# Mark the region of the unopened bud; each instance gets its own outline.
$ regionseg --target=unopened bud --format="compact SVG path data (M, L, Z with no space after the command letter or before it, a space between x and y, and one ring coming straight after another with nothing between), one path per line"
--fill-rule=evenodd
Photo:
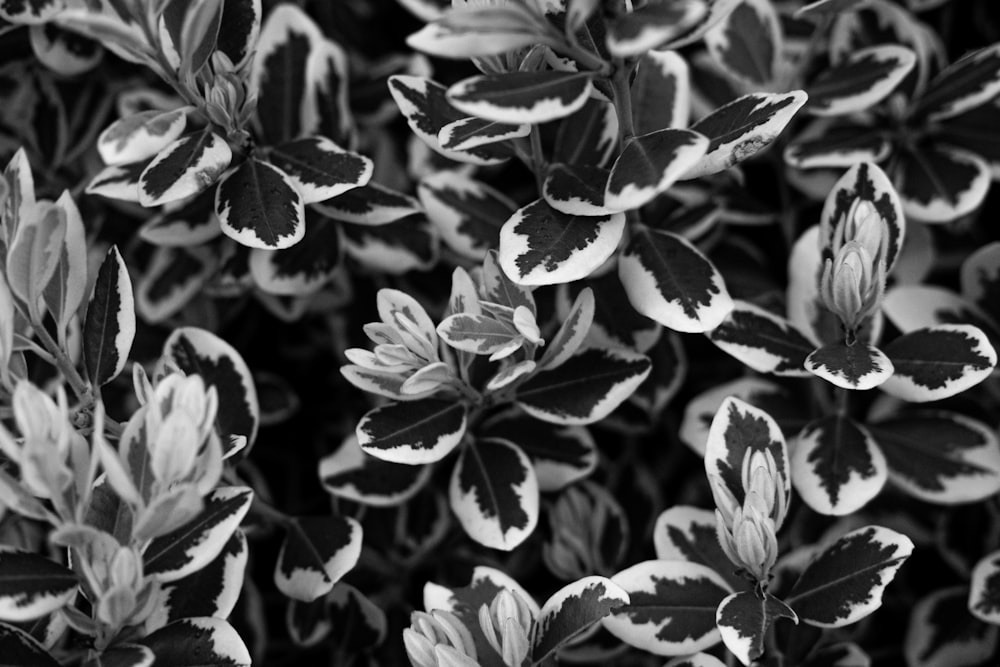
M476 666L476 649L471 632L455 614L443 610L435 610L430 613L422 612L412 612L410 627L405 630L403 637L408 656L415 667L437 667L445 665Z
M520 667L527 656L530 647L529 638L534 620L529 606L517 593L504 589L497 594L489 606L481 605L479 612L479 620L481 629L491 647L502 657L504 664L510 667Z
M876 311L880 305L884 291L885 271L884 261L873 257L862 245L855 241L848 241L838 252L835 258L826 262L822 276L821 295L825 306L839 318L847 331L855 331L865 319Z
M734 529L733 535L736 553L739 559L739 563L759 581L766 581L777 556L777 541L774 528L774 523L770 518L757 513L752 507L747 507L748 512L743 513Z

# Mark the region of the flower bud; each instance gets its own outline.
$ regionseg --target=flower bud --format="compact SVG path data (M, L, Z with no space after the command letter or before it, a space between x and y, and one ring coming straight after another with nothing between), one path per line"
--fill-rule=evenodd
M497 652L508 667L520 667L527 656L530 648L529 638L534 620L529 606L516 592L505 589L497 594L489 606L483 604L479 610L480 627L488 642Z
M543 558L548 569L559 578L570 581L593 574L610 575L617 570L627 544L626 533L628 526L624 513L615 499L600 486L589 482L583 482L565 489L553 504L548 515L551 535L543 547Z
M865 319L874 313L880 305L884 291L885 273L885 260L876 259L857 241L848 241L838 252L834 259L826 261L821 282L821 297L826 307L838 317L848 332L854 332Z
M414 667L442 667L446 665L455 665L463 667L477 667L477 653L471 632L455 614L442 610L435 610L430 613L416 611L411 616L411 626L404 631L403 638L408 657Z

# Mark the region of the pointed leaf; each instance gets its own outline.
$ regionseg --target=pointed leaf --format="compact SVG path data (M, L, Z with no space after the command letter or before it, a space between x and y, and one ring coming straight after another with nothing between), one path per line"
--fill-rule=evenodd
M627 350L605 350L591 348L573 357L559 367L539 372L517 388L517 402L530 415L547 422L561 424L589 424L604 418L633 392L649 373L652 364L647 357Z
M500 263L505 273L514 281L523 285L545 285L569 282L585 277L604 263L615 251L624 231L626 217L621 212L597 217L571 216L558 211L540 198L517 211L504 223L500 231L499 247Z
M763 655L765 636L770 625L779 618L788 618L797 623L798 619L795 612L786 604L769 593L760 594L755 591L743 591L729 596L719 605L716 618L719 631L726 648L738 658L742 664L749 665Z
M867 430L847 417L832 415L810 423L797 437L791 456L792 480L798 493L811 508L823 515L843 516L856 512L880 492L889 475L885 456Z
M699 564L677 560L652 560L637 564L614 575L611 580L628 593L630 602L602 621L604 628L629 645L660 655L681 655L703 650L715 645L720 639L716 624L716 611L720 603L733 590L725 580L709 567Z
M227 141L208 129L179 137L158 153L142 172L139 178L139 203L146 207L151 207L185 198L197 194L214 183L231 162L233 155ZM89 187L96 187L93 181Z
M545 603L538 614L532 643L531 658L535 664L542 662L577 635L629 602L629 594L612 581L603 577L592 576L583 578L564 587L551 596Z
M74 595L80 582L75 572L40 555L24 551L0 551L0 620L16 622L30 621L55 611L67 604Z
M718 326L734 307L722 278L711 262L687 240L678 235L645 227L636 231L619 259L618 272L630 302L637 311L670 329L683 332L706 332Z
M871 614L881 606L883 592L903 563L913 552L913 542L904 535L880 526L867 526L848 533L820 552L809 564L785 599L804 622L819 627L841 627L852 624Z
M639 208L666 190L702 160L709 147L709 140L697 131L668 128L630 138L612 167L606 187L604 205L611 209L624 210Z
M115 245L111 247L101 266L94 287L94 292L88 305L83 335L83 351L88 377L95 386L103 385L118 376L124 368L136 333L135 308L131 283L125 263Z
M866 390L881 385L893 374L893 364L880 349L857 341L852 347L842 343L830 344L814 351L806 359L805 366L808 371L841 388L856 390Z
M473 540L490 548L511 551L529 537L537 524L539 509L539 494L538 483L529 459L517 446L502 440L482 439L464 448L452 474L449 493L451 507L465 531Z
M585 287L577 296L567 315L563 318L559 329L547 344L543 355L538 364L539 369L556 368L570 359L581 347L589 332L595 311L595 302L593 290Z

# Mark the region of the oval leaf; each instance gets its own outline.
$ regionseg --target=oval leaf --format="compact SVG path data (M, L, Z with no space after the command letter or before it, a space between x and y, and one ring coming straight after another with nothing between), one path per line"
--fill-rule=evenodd
M367 413L361 420L356 429L359 445L366 453L386 461L411 465L417 465L434 462L443 458L462 441L466 428L466 409L463 403L452 400L430 399L389 403Z
M94 385L100 386L117 377L124 369L136 332L135 307L132 287L127 268L116 246L112 246L100 267L92 296L88 305L83 334L83 351L88 376Z
M223 232L241 244L252 248L275 249L287 248L297 243L303 238L305 230L304 200L291 177L273 165L251 158L222 180L216 191L216 210Z

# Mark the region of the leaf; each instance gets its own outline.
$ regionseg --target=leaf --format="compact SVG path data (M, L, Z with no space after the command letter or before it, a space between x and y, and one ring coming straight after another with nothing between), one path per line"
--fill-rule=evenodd
M798 619L795 612L786 604L766 591L761 594L755 591L745 591L731 594L718 607L716 619L720 635L728 650L736 656L742 664L749 665L763 655L765 636L770 625L779 618L788 618L797 623Z
M15 24L27 24L32 25L45 23L53 19L63 8L63 2L59 0L0 0L0 16L5 20Z
M590 575L565 586L551 596L542 607L537 617L534 635L532 639L531 659L536 664L544 661L574 637L629 602L629 594L610 579Z
M784 494L786 508L790 498L791 486L788 451L784 438L776 422L765 412L736 398L730 397L724 400L712 422L707 441L704 459L706 473L711 477L719 477L736 500L741 506L745 497L743 481L744 461L757 452L769 452L773 457L779 484Z
M903 648L907 663L916 667L960 667L986 664L996 651L1000 629L979 620L967 612L976 613L968 604L970 591L964 586L955 586L937 590L919 600L912 609Z
M723 19L705 33L705 42L712 59L727 75L752 88L770 87L777 77L783 43L779 16L773 5L767 0L743 0Z
M680 2L660 3L649 3L617 16L608 24L607 45L608 51L614 56L622 58L640 55L682 35L692 29L704 18L707 11L705 3L684 0Z
M303 10L289 2L274 7L263 23L255 48L250 74L250 88L257 96L257 113L265 145L275 145L298 138L311 131L306 125L309 112L307 68L312 50L325 41L322 32Z
M546 493L560 490L588 476L596 468L598 455L595 442L588 430L582 426L562 426L544 423L520 413L506 414L482 426L481 438L503 440L515 445L528 456L534 469L540 491Z
M448 317L438 325L437 331L442 340L455 349L479 355L491 355L505 348L512 342L520 339L520 333L512 326L490 316L460 313Z
M215 258L207 248L202 247L180 248L158 247L154 251L145 274L139 277L134 294L137 312L145 320L151 323L159 323L175 315L196 296L216 269Z
M813 131L807 130L787 144L783 156L786 163L796 168L806 170L818 168L849 168L861 163L880 163L888 158L893 148L891 141L881 131L862 131L859 127L850 124L832 125L826 119L813 122L811 129L815 129L816 136L812 136Z
M940 411L919 411L914 413L869 424L870 431L883 450L889 465L890 479L910 495L934 503L949 504L973 502L989 497L1000 490L1000 443L994 430L982 423L955 413Z
M972 212L980 206L985 198L991 182L991 171L985 160L974 152L941 144L924 143L911 151L902 151L896 173L896 180L906 214L925 223L939 223L948 222Z
M138 180L139 190L139 203L145 207L153 207L195 195L215 183L224 170L229 167L233 157L231 149L224 139L208 129L184 135L175 140L157 154L141 173ZM90 188L94 188L96 184L92 181Z
M156 110L146 111L119 119L106 128L97 138L97 149L105 165L125 165L151 159L180 137L186 126L188 108L183 107L165 112Z
M355 224L369 226L380 226L403 220L421 212L420 204L413 198L370 181L367 185L352 189L331 200L316 204L312 208L329 218Z
M241 593L248 559L247 540L242 530L237 529L217 556L203 568L187 576L162 585L163 597L152 615L146 620L145 631L149 633L172 622L192 617L210 617L224 620L231 614Z
M1000 292L1000 242L993 242L983 246L968 256L962 264L960 277L961 283L961 294L970 301L984 309L991 309L1000 315L1000 307L995 306L996 302L996 297Z
M748 302L736 300L734 308L719 326L708 332L709 339L724 351L758 372L790 377L809 377L804 365L806 358L816 347L790 322Z
M606 350L591 348L574 356L557 368L539 372L517 388L516 401L529 415L547 422L559 424L589 424L604 418L632 393L650 372L651 363L647 357L627 350Z
M7 664L20 667L58 667L59 663L49 653L44 646L28 633L18 628L4 623L0 623L0 653Z
M438 136L444 127L467 117L467 114L456 109L448 100L445 87L427 78L409 75L395 75L388 78L389 91L414 134L423 141L433 150L450 159L480 165L500 164L511 156L509 148L505 151L502 144L489 144L465 151L446 149L441 146Z
M330 516L293 518L286 526L286 535L278 555L274 576L277 587L285 595L296 600L311 602L329 593L337 582L356 565L361 552L362 538L362 526L354 519L334 514Z
M500 231L499 244L500 264L506 274L515 282L522 285L547 285L569 282L585 277L602 265L616 250L625 228L625 216L621 213L592 217L567 215L556 210L540 198L516 211L504 224Z
M837 182L825 201L820 221L820 243L824 250L823 259L832 258L832 249L837 228L844 224L862 202L873 208L886 224L886 272L890 271L900 254L905 238L905 222L902 205L891 180L876 164L860 163L848 170Z
M253 498L253 491L246 487L219 487L206 497L202 511L189 522L177 529L152 540L143 552L144 574L163 582L172 582L198 571L214 560L223 550L249 509Z
M224 0L215 48L227 56L236 69L243 67L254 54L261 29L262 15L261 0Z
M681 505L675 505L661 513L657 519L653 533L655 552L658 561L680 561L705 567L725 581L727 593L746 585L746 579L738 573L736 568L723 551L719 542L717 530L717 520L714 511ZM712 627L715 625L714 608L712 614Z
M56 268L43 293L43 299L57 325L58 335L64 336L83 301L88 282L87 271L87 251L86 234L80 212L69 192L65 190L54 205L63 211L65 219L65 233L62 240L62 247Z
M260 409L256 389L249 369L239 353L225 341L208 331L194 327L181 327L173 331L164 344L162 359L171 362L186 373L200 375L207 388L214 387L218 396L218 410L216 416L216 429L224 444L236 437L245 438L247 449L255 442L260 418Z
M881 606L883 592L903 563L913 552L913 542L904 535L880 526L867 526L848 533L816 555L800 576L785 600L806 624L825 628L842 627L852 624L868 616Z
M587 165L604 168L609 165L612 156L617 156L619 126L617 114L610 103L590 98L580 110L564 119L558 124L551 162L579 166Z
M738 98L715 110L691 126L691 130L710 139L707 149L701 159L682 175L682 179L692 179L721 172L759 153L774 141L787 125L798 110L806 103L807 95L804 91L797 90L781 94L752 93Z
M341 145L353 145L354 133L354 120L352 116L349 101L349 68L348 55L340 45L329 39L325 39L312 45L307 63L306 78L308 85L305 96L305 107L303 111L303 125L304 133L321 135L329 138Z
M683 656L669 661L663 667L724 667L725 663L710 654L704 653L698 653L687 656Z
M110 166L105 168L92 178L85 189L85 194L91 194L124 201L139 203L140 199L140 178L149 162L138 162L134 164Z
M547 41L541 29L528 9L513 5L494 6L465 6L454 8L419 31L410 35L406 41L412 49L442 58L457 59L497 55Z
M637 311L672 330L684 332L706 332L718 326L734 307L722 277L711 262L687 240L673 233L642 227L636 231L619 259L618 273L630 301Z
M83 334L83 353L88 376L94 386L102 386L122 373L126 364L136 332L135 306L131 283L126 265L116 246L111 246L99 270L87 311Z
M689 172L704 156L709 146L709 140L700 133L690 130L667 128L631 138L625 142L624 148L612 167L605 191L604 205L610 209L623 211L641 207L668 189L683 175Z
M475 117L468 117L450 123L442 127L438 134L438 140L441 147L450 150L467 150L485 145L529 136L531 130L530 125L524 124L515 125L493 121Z
M866 111L889 96L913 69L917 61L917 54L909 48L893 44L882 44L852 52L845 59L822 71L808 86L809 104L808 111L815 115L836 116Z
M676 560L651 560L636 564L614 575L611 580L629 594L629 603L617 609L613 614L602 621L604 628L627 644L658 655L668 656L688 654L707 649L719 642L720 637L716 627L716 611L720 603L733 590L725 580L714 571L704 565Z
M807 357L805 367L810 372L838 387L855 390L867 390L883 384L893 374L893 365L887 356L879 349L859 341L852 346L841 343L830 344L816 350Z
M429 479L431 468L427 466L413 466L388 462L367 454L360 448L356 435L350 434L336 451L322 458L319 463L319 477L324 489L334 496L369 506L388 507L400 505L417 493Z
M888 477L886 457L866 429L847 417L832 415L810 422L796 438L791 457L792 480L799 495L815 511L825 515L844 516L858 511L880 492Z
M544 353L538 364L539 369L549 369L558 367L567 361L578 351L585 341L595 315L595 301L593 289L583 288L577 296L565 317L561 317L562 323L547 345Z
M454 401L428 398L414 401L389 403L366 413L358 424L356 431L360 447L367 453L385 461L410 465L417 465L434 462L443 458L462 441L466 428L466 410L463 403Z
M216 210L223 232L241 244L249 247L274 250L291 247L303 238L305 231L305 221L304 200L292 177L273 165L251 158L221 181L216 192Z
M344 643L344 649L354 654L379 646L384 642L387 634L387 621L385 612L357 589L340 581L328 598L329 610L333 627L351 628L350 636L341 639Z
M424 177L417 187L417 193L429 220L450 248L464 257L480 261L484 258L488 250L498 246L500 229L505 222L515 211L517 207L508 197L491 187L460 172L443 170Z
M605 197L605 188L610 174L610 170L584 165L570 165L559 163L549 165L543 185L542 195L544 199L552 208L567 215L588 216L602 216L616 212L604 205Z
M368 183L373 171L373 162L368 158L342 148L332 141L322 136L312 136L280 144L272 148L269 155L271 164L285 174L293 186L300 194L304 204L321 202Z
M454 107L467 114L495 122L513 124L536 124L548 122L570 115L582 107L593 90L590 73L570 73L554 70L509 72L472 77L458 82L447 90L447 99Z
M418 214L383 225L373 227L347 226L343 228L345 249L350 257L369 270L394 275L401 275L412 270L427 270L438 260L439 246L434 230L423 215ZM334 201L338 201L349 195L344 195Z
M87 660L83 662L84 667L153 667L156 657L149 648L137 644L125 643L118 643L98 653L91 652Z
M176 667L250 667L251 661L250 653L235 629L224 620L201 617L196 617L175 621L142 638L137 642L153 650L157 661Z
M32 50L39 61L49 69L64 77L75 77L94 69L104 57L104 50L99 43L74 31L66 30L51 22L43 25L34 25L29 28L29 36Z
M947 324L971 324L981 329L996 332L998 327L985 312L974 303L947 289L931 285L898 285L887 291L883 303L883 310L890 322L905 334L925 328L932 328Z
M6 550L0 552L0 619L10 622L22 622L34 620L56 611L68 603L76 594L79 580L73 571L40 555L24 551Z
M689 67L683 57L674 51L652 51L641 54L630 90L635 129L638 134L645 134L668 128L682 128L688 125L691 103L691 88Z
M994 552L985 556L978 562L973 570L967 600L968 610L976 617L984 622L996 625L1000 623L1000 552Z
M255 283L262 291L272 294L291 296L312 294L330 282L341 264L343 253L340 224L324 219L314 212L312 208L307 208L305 231L302 241L289 248L278 250L267 250L256 248L250 251L249 269Z
M1000 93L1000 44L995 44L970 53L941 71L928 85L925 91L916 101L915 114L931 121L938 121L948 119L987 103Z
M467 535L477 542L493 549L511 551L529 537L537 525L540 504L538 482L529 459L517 446L503 440L479 439L463 449L452 474L449 490L450 505Z
M924 402L944 399L962 392L985 380L997 365L997 355L985 334L979 328L966 324L951 324L915 330L895 339L883 350L895 369L892 377L885 382L883 388L887 393L911 402Z

